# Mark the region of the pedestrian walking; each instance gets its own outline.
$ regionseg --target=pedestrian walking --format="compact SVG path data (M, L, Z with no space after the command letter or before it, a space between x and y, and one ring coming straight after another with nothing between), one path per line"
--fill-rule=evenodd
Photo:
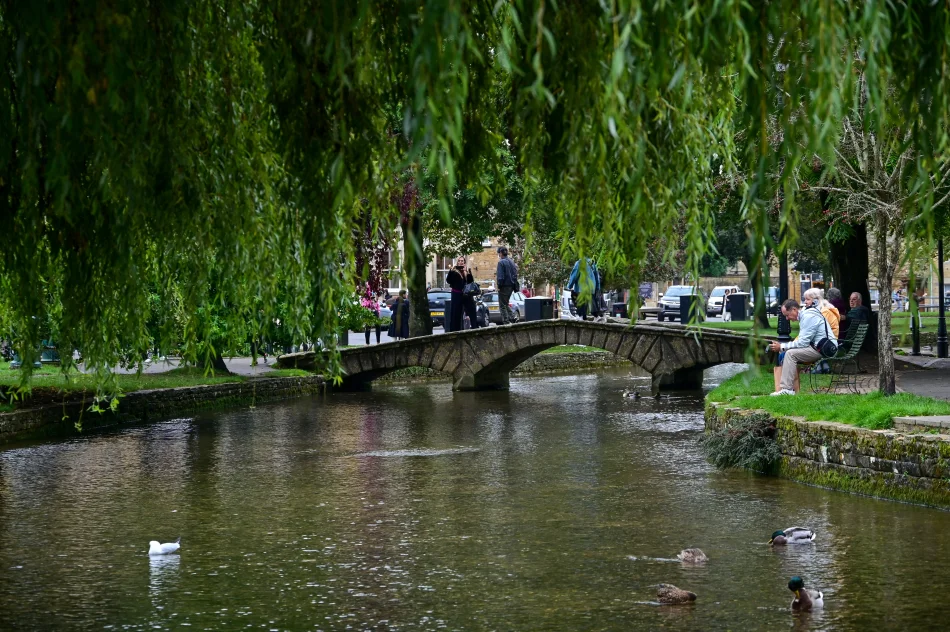
M576 262L570 275L567 288L570 292L579 316L582 320L586 320L588 310L592 308L596 318L599 310L595 303L598 294L600 290L600 276L595 264L594 265L589 257L583 260L586 270L586 278L583 277L580 259ZM584 287L590 288L590 299L583 304L578 301Z
M459 331L463 330L463 312L468 315L472 328L478 328L477 312L474 297L481 292L472 276L471 271L466 268L466 262L464 257L458 257L455 267L446 275L446 282L450 286L451 302L450 322L446 328L446 332Z
M517 267L508 256L508 249L502 246L497 249L499 259L496 270L496 279L499 296L498 301L502 324L510 324L515 322L514 315L510 307L510 298L512 293L520 290Z
M376 340L379 345L381 336L381 325L379 321L380 309L379 295L374 295L369 289L367 283L367 293L361 300L362 306L373 312L377 320L375 326ZM365 340L366 346L370 344L371 325L365 325Z
M410 310L406 290L400 290L397 298L392 307L392 321L387 334L394 339L409 338L409 324Z

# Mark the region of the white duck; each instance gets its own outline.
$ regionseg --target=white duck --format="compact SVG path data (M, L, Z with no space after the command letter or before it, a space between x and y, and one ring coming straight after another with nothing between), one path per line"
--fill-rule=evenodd
M148 555L165 555L177 552L180 548L180 542L181 538L179 537L175 542L167 543L161 543L157 541L150 541Z

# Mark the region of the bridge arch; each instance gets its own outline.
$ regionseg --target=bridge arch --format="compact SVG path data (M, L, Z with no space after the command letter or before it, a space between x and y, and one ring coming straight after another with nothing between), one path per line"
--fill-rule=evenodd
M749 339L744 335L712 329L703 329L699 338L692 329L682 325L633 325L546 320L414 338L373 346L346 349L341 352L344 388L359 388L392 371L413 366L420 366L451 374L455 390L508 389L511 370L537 353L559 345L582 345L604 349L632 362L653 375L653 390L665 386L700 387L703 369L720 363L744 362ZM283 356L278 359L280 366L305 366L313 364L313 352Z

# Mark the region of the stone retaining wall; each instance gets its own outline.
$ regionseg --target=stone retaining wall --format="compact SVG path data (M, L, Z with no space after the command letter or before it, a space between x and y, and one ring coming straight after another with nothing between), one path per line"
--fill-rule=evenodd
M91 400L70 400L62 403L0 414L0 445L20 440L52 436L67 436L94 428L166 418L203 409L238 405L289 398L320 391L324 386L323 376L307 377L255 378L240 382L130 392L122 397L117 411L99 413L88 410Z
M738 415L763 415L776 427L776 440L783 455L778 471L779 476L801 482L843 491L943 508L950 508L950 435L890 430L871 430L833 422L810 422L797 418L780 417L763 411L751 411L709 403L706 409L705 421L707 430L721 427Z

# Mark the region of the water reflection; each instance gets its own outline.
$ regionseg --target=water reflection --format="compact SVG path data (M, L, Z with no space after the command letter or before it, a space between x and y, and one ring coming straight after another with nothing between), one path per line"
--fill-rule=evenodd
M816 489L742 472L715 472L703 460L695 442L702 428L702 397L679 392L661 400L621 398L623 389L648 389L648 381L623 372L513 380L511 392L453 394L446 385L395 386L215 414L0 453L0 620L27 629L56 628L67 615L72 628L140 627L426 629L807 629L925 628L943 615L938 586L950 579L950 514ZM826 612L802 616L789 613L788 578L797 573L826 594ZM150 558L147 578L140 548L127 543L185 534L188 554ZM818 531L818 541L803 547L772 548L766 544L772 531L798 523ZM700 599L687 609L649 606L661 581L694 591ZM657 561L695 545L711 558L704 567Z

